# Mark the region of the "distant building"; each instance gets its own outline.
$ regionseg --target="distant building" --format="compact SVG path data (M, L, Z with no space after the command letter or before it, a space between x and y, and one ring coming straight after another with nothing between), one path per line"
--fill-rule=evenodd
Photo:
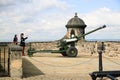
M81 35L85 33L86 23L85 25L84 21L77 16L77 13L75 13L75 16L69 20L66 26L67 30L67 32L65 36L63 37L65 38L69 38L73 36L70 34L75 34L77 37L80 33ZM84 37L82 38L80 39L83 40L86 38Z

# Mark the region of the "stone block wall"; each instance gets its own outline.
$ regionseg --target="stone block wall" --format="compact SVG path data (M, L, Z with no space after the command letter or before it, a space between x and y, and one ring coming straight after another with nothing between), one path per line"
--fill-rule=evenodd
M77 44L78 52L80 54L92 54L97 53L97 42L80 42L80 40Z
M13 77L22 78L22 72L23 74L22 69L22 48L20 46L14 45L9 45L10 57L10 77Z
M58 49L57 46L57 41L52 41L54 42L50 41L52 42L34 42L32 43L32 47L38 50L54 50Z
M79 55L80 53L89 54L94 54L99 53L97 51L97 47L99 44L99 42L78 42L77 46L79 51ZM106 56L107 55L111 57L116 56L120 56L120 42L105 42L104 41L105 48L104 52Z
M120 56L120 42L106 42L105 45L105 49L106 47L105 53L111 57L116 56Z
M86 41L82 42L80 41L79 40L77 44L76 42L76 46L78 50L78 55L89 54L89 55L96 54L97 54L97 48L98 42ZM105 49L104 53L109 56L111 57L114 56L119 56L120 54L120 42L112 42L106 41L105 43L104 41ZM49 42L32 42L32 48L35 48L37 50L57 50L60 49L56 46L58 46L57 42L58 43L57 41L53 41ZM27 55L27 51L29 47L30 46L26 46L26 53Z
M94 42L84 41L85 42L78 41L78 43L76 43L76 46L78 50L78 55L84 55L82 54L88 55L97 54L97 48L98 42ZM104 42L105 46L105 51L103 52L107 55L111 57L114 56L119 56L120 54L120 42ZM32 48L35 48L37 50L56 50L60 49L56 46L58 46L58 42L56 41L52 41L50 42L32 42L31 45L32 43ZM26 52L27 50L29 47L30 46L26 46Z

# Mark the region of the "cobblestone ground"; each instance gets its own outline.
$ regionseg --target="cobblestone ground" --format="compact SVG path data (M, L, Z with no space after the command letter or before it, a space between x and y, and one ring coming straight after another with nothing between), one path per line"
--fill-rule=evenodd
M91 80L91 76L90 78L89 73L93 72L94 71L98 71L98 57L97 55L89 56L90 55L79 56L75 58L71 58L60 56L62 55L54 54L37 54L35 55L33 56L35 57L26 57L28 56L23 57L23 77L22 79L18 78L8 78L10 77L4 78L0 78L0 80ZM106 57L108 58L103 58L103 62L104 70L120 70L120 59L115 57L110 58ZM110 79L104 78L104 80L108 80ZM120 78L117 79L120 80Z

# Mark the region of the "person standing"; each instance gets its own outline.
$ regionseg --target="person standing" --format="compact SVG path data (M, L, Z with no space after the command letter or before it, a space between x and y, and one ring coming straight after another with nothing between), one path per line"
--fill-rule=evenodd
M21 38L20 45L22 48L22 56L25 56L24 52L25 46L25 40L29 37L25 37L24 39L24 33L21 33L20 38L21 36L20 40Z
M18 43L18 38L16 33L13 39L13 42L16 46Z

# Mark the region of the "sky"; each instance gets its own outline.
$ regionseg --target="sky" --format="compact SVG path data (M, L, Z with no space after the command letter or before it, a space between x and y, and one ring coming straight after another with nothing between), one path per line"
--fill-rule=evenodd
M65 34L66 34L67 30L65 26L70 19L74 17L75 13L76 12L77 12L79 19L80 17L84 21L87 26L85 30L85 32L87 32L104 25L104 23L107 27L106 28L95 32L86 36L85 38L88 39L108 39L106 40L113 39L119 39L120 41L120 0L0 0L0 42L13 41L13 38L15 34L17 34L20 42L20 34L23 33L28 37L28 42L31 41L52 41L61 39Z

